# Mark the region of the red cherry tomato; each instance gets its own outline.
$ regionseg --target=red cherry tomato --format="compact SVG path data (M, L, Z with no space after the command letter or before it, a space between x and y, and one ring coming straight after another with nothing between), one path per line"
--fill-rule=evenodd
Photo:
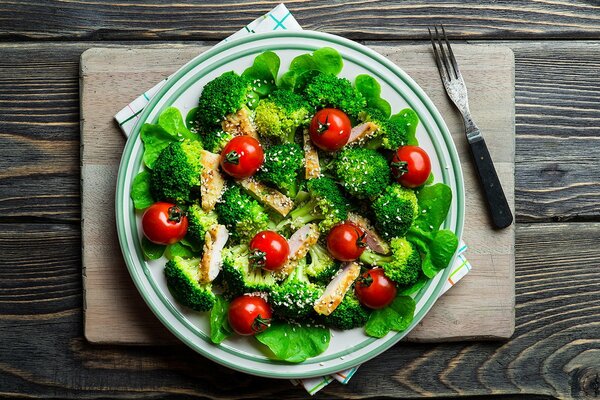
M181 240L186 235L188 226L188 220L180 207L174 204L165 202L157 202L148 208L144 213L142 217L142 226L144 235L153 243L166 245L175 243Z
M234 299L230 304L228 312L228 320L233 331L240 335L247 336L262 332L269 327L272 316L272 311L269 305L262 297L249 295L243 295Z
M327 247L330 254L336 259L340 261L353 261L360 257L367 245L365 233L361 228L354 224L346 222L335 226L331 229L327 237Z
M349 138L352 129L350 120L345 113L337 109L330 108L326 108L317 112L313 118L310 125L309 131L312 142L321 149L327 151L336 151L345 145Z
M266 230L260 232L254 236L249 245L251 253L250 258L253 266L260 267L267 270L274 271L279 269L286 263L290 251L288 242L283 236L273 231Z
M413 188L423 185L429 177L431 170L431 163L428 154L421 148L417 146L402 146L397 149L393 157L391 165L392 173L398 183L406 187Z
M379 268L375 268L364 273L355 283L355 292L360 302L365 306L374 309L378 309L383 308L390 304L396 297L397 291L395 283L388 278L384 273L383 269Z
M230 140L224 148L221 153L220 165L225 172L236 179L242 179L247 178L255 174L262 164L264 160L264 153L261 145L258 140L246 135L241 136L237 136Z

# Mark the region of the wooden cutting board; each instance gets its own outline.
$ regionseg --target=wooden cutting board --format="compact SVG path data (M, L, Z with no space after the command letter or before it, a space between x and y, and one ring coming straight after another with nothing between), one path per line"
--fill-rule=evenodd
M207 48L193 45L167 45L155 47L118 47L89 49L82 54L80 81L81 107L82 249L84 296L84 322L85 338L94 343L132 344L143 345L177 343L177 339L166 330L148 308L134 286L122 259L115 226L114 205L116 176L125 139L113 119L114 114L148 88L173 72L180 66ZM510 338L514 330L515 303L514 292L514 225L502 231L493 230L489 221L465 140L461 121L445 95L429 46L386 45L372 47L404 69L427 93L438 108L452 132L462 162L466 193L466 220L463 238L469 247L467 255L473 267L472 271L438 301L430 312L407 339L413 341L448 341ZM469 91L470 104L474 118L482 129L510 204L514 204L514 59L511 49L493 46L455 45L454 49Z

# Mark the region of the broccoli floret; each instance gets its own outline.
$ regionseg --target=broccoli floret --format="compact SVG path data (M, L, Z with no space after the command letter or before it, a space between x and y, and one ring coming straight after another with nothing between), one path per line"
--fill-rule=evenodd
M306 264L306 259L302 259L281 285L274 286L269 296L269 301L276 315L293 320L302 320L309 316L313 311L313 306L322 293L322 288L310 282L305 270Z
M366 101L362 94L354 88L349 80L345 78L340 78L331 74L322 73L317 75L309 82L304 91L305 97L312 106L318 108L331 107L339 109L352 117L356 117L366 106Z
M382 267L386 276L400 285L409 285L414 283L418 279L421 269L421 257L416 247L404 238L395 238L391 240L391 248L392 254L387 256L377 254L369 250L364 251L359 259L366 264L380 266Z
M221 129L215 129L201 135L200 136L203 146L207 150L213 153L220 153L228 142L235 137L235 134L225 132Z
M167 262L164 271L168 288L173 297L181 304L194 310L203 312L210 310L213 306L216 300L210 284L203 284L199 283L199 271L200 259L185 259L178 256Z
M396 150L397 148L407 144L408 140L407 126L400 121L387 119L379 110L369 108L359 113L358 117L361 121L366 122L368 121L374 123L378 128L376 132L370 136L364 147L375 149L383 148L390 150Z
M323 320L324 324L333 328L343 330L353 329L359 327L364 326L369 318L370 310L362 306L357 298L353 289L352 289L347 292L342 301L334 311L329 315L324 317Z
M234 113L245 107L251 109L255 107L258 97L252 89L251 81L231 71L223 74L209 82L205 85L200 97L197 112L198 125L200 129L208 132L218 127L227 115Z
M298 190L298 175L304 164L304 155L300 146L294 143L287 143L268 147L265 151L264 162L256 175L259 180L273 184L280 189L288 196L294 198Z
M357 147L344 149L340 152L336 158L335 167L336 174L345 189L352 195L360 199L368 199L373 198L381 194L391 181L391 174L386 158L375 150Z
M236 297L246 293L260 292L264 292L268 293L276 283L273 273L251 265L249 257L249 250L246 244L223 249L222 256L223 260L222 281L228 295Z
M330 255L326 249L318 243L310 247L309 252L310 261L305 268L306 273L313 282L324 285L327 285L340 268L339 263L333 258Z
M292 227L298 228L310 222L319 221L319 228L324 232L329 230L334 225L347 218L348 210L348 204L337 184L331 178L325 177L308 180L307 187L310 195L310 199L302 203L296 208L290 212L289 216Z
M240 187L236 185L230 185L223 194L221 200L215 207L219 222L228 228L233 240L245 240L249 241L257 232L267 229L269 222L269 218L263 206L249 195L242 191Z
M255 122L258 132L263 136L278 138L281 142L286 143L294 142L296 131L298 127L307 122L310 107L304 98L300 95L287 90L277 90L267 98L260 100L256 109L255 118Z
M201 183L200 178L203 167L201 162L202 152L201 142L185 140L183 141L170 143L166 148L162 150L153 166L150 182L152 196L156 201L164 200L176 202L192 202L199 197Z
M218 223L217 214L213 211L205 212L199 205L195 204L188 208L187 214L188 222L188 227L186 236L191 242L197 246L200 246L204 244L206 232L212 227Z
M375 225L379 232L387 239L404 236L412 224L418 213L419 208L416 196L413 190L405 188L398 184L392 184L385 189L384 193L379 196L372 204L372 208L375 218Z

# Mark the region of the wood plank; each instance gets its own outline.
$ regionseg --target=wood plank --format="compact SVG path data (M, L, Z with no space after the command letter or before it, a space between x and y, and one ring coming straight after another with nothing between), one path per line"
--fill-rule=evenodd
M516 65L516 128L517 132L516 181L517 220L522 222L564 220L597 220L600 216L597 205L600 198L600 172L595 161L600 158L600 148L597 144L600 133L600 108L596 107L600 99L600 81L594 78L600 68L600 42L511 42L502 43L514 49ZM77 70L79 55L94 43L45 43L41 44L0 44L0 104L7 106L0 108L0 189L0 221L28 219L78 221L80 216L79 179L79 121ZM36 113L27 110L33 106L37 107ZM170 48L177 44L163 45Z
M597 273L600 263L600 223L543 223L518 226L516 271L517 315L515 336L506 343L399 344L363 366L346 387L333 382L315 397L324 399L417 397L424 395L451 397L462 395L505 398L519 394L528 398L597 398L597 375L600 371L600 343L598 339L600 287L600 278ZM4 261L0 273L0 355L0 394L7 397L40 396L56 398L139 398L145 396L160 398L179 398L187 396L210 398L306 398L306 392L286 381L255 378L218 366L182 346L125 347L90 345L82 336L81 296L59 295L54 301L46 289L54 279L73 288L80 286L79 229L73 225L25 224L0 224L0 250ZM45 309L39 308L43 302L55 304ZM21 272L28 275L25 280L17 275ZM41 280L28 277L38 273Z
M114 125L112 117L129 99L135 98L144 83L168 75L175 66L201 52L203 48L159 49L133 47L121 49L93 48L82 54L81 78L82 146L82 232L85 297L85 335L91 342L100 343L154 344L168 338L155 319L136 301L126 301L138 297L125 272L114 230L111 207L123 140L122 134ZM469 244L474 270L463 282L444 296L426 318L408 337L415 341L436 341L490 338L505 339L510 337L514 329L514 226L502 231L491 229L484 203L471 165L465 165L466 208L467 214L464 239ZM460 63L471 67L463 68L462 74L472 86L473 113L482 129L489 129L488 145L505 188L509 204L514 204L514 68L512 52L507 47L457 45L454 50ZM405 69L429 94L446 120L455 138L461 159L468 159L469 151L463 136L462 121L453 112L440 81L429 78L437 72L428 46L373 47ZM474 287L490 294L485 302L473 298ZM116 296L124 301L114 302ZM129 65L137 65L133 72Z
M399 2L374 0L358 2L324 2L316 1L292 1L285 3L305 29L321 30L358 40L377 39L427 39L426 27L441 23L460 38L511 39L576 39L600 39L600 8L597 2L587 0L557 1L533 1L517 3L509 1L445 0L425 3L417 0L410 0ZM0 28L0 39L19 40L29 39L96 40L220 40L276 6L279 1L261 1L237 2L233 0L173 3L164 0L127 2L90 2L50 0L23 0L16 2L0 2L0 15L6 16Z

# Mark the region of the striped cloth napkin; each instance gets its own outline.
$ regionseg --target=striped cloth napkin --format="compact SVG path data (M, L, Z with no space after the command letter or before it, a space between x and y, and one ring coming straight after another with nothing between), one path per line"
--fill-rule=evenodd
M216 45L217 47L221 44L249 34L279 30L303 30L284 4L280 4L268 13L258 18ZM134 100L114 116L125 136L129 136L138 119L141 112L153 96L165 83L170 78L167 77ZM297 380L291 380L295 384L301 384L311 396L334 380L344 384L350 380L357 370L359 366L322 377ZM452 271L440 295L444 293L470 271L471 266L464 256L467 246L461 242L457 257L452 267Z

